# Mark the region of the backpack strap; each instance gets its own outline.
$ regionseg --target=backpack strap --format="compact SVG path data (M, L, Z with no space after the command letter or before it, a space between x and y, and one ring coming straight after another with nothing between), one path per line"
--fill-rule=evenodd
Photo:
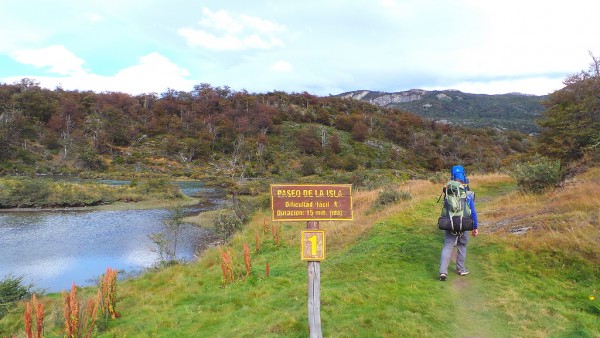
M454 221L452 216L449 217L451 225L451 227L453 230L453 231L450 232L454 235L458 235L463 233L464 232L463 227L463 216L461 213L460 218L460 223L458 224L459 228L458 230L454 230L455 228L454 225Z
M458 237L462 235L465 232L463 231L451 231L451 234L455 236L457 236L455 240L455 245L454 243L455 247L457 245Z

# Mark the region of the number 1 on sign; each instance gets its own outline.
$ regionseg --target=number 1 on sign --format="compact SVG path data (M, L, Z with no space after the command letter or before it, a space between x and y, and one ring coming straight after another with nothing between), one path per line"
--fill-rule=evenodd
M319 261L325 259L325 234L324 230L302 230L301 251L301 259L311 261Z
M309 236L308 240L311 244L311 256L316 256L317 254L317 237L318 236L314 235L310 237Z

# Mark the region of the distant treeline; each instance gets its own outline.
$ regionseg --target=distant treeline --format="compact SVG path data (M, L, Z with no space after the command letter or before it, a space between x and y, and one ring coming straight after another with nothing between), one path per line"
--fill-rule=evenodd
M531 139L520 132L464 128L431 121L402 110L383 108L364 102L334 97L319 97L305 93L272 92L256 94L203 84L198 85L190 92L168 90L160 94L153 93L135 96L117 92L66 91L60 88L53 90L43 89L33 80L23 79L20 83L0 84L0 175L30 175L34 173L71 173L92 172L117 175L148 173L199 177L214 175L236 180L277 176L289 179L313 175L327 176L347 172L376 169L399 171L406 175L414 175L443 170L458 162L475 171L487 171L499 169L506 157L529 150Z

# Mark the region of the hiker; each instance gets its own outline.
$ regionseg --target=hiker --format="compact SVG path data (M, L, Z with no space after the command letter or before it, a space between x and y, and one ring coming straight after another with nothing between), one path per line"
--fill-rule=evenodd
M442 282L446 280L448 273L448 269L454 245L457 247L456 271L461 276L466 276L469 272L465 266L467 247L469 236L468 231L459 231L445 230L444 243L440 261L439 278ZM473 221L473 229L471 232L472 236L478 236L478 221L474 201L474 193L469 190L468 181L463 167L457 165L452 168L451 173L451 181L457 181L463 184L467 191L466 196L466 204L470 207L471 217Z

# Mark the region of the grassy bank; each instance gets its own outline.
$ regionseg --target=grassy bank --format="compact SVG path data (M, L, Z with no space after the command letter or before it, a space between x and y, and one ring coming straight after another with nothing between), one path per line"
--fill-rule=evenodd
M355 222L321 222L321 227L327 230L327 259L321 263L321 315L324 336L347 337L430 337L434 336L529 337L567 336L590 337L600 336L600 313L589 296L599 289L600 226L597 212L600 208L599 170L593 170L559 190L542 195L527 195L517 192L512 181L503 175L474 176L470 179L476 192L481 222L480 236L471 239L467 261L471 274L465 277L451 274L446 282L436 280L443 235L435 225L441 206L435 203L441 186L425 181L409 181L398 188L414 197L376 212L369 212L378 195L378 191L358 191L354 198ZM236 279L233 283L224 283L221 265L221 252L217 248L208 250L199 262L166 268L119 284L117 310L123 315L97 336L104 337L182 337L199 336L222 337L307 337L307 263L300 261L299 243L301 223L276 224L268 221L268 211L256 213L251 223L229 243ZM22 329L20 310L0 320L0 335L18 334ZM61 336L60 320L46 322L46 337ZM245 278L243 244L251 248L252 272ZM43 297L49 308L60 309L50 305L57 297ZM256 236L260 239L257 253Z
M78 182L56 181L40 178L5 178L0 178L0 208L46 208L69 207L82 207L102 205L118 202L124 203L163 200L181 200L183 196L178 187L171 185L167 179L151 179L146 181L136 182L126 185L112 185L89 182Z

